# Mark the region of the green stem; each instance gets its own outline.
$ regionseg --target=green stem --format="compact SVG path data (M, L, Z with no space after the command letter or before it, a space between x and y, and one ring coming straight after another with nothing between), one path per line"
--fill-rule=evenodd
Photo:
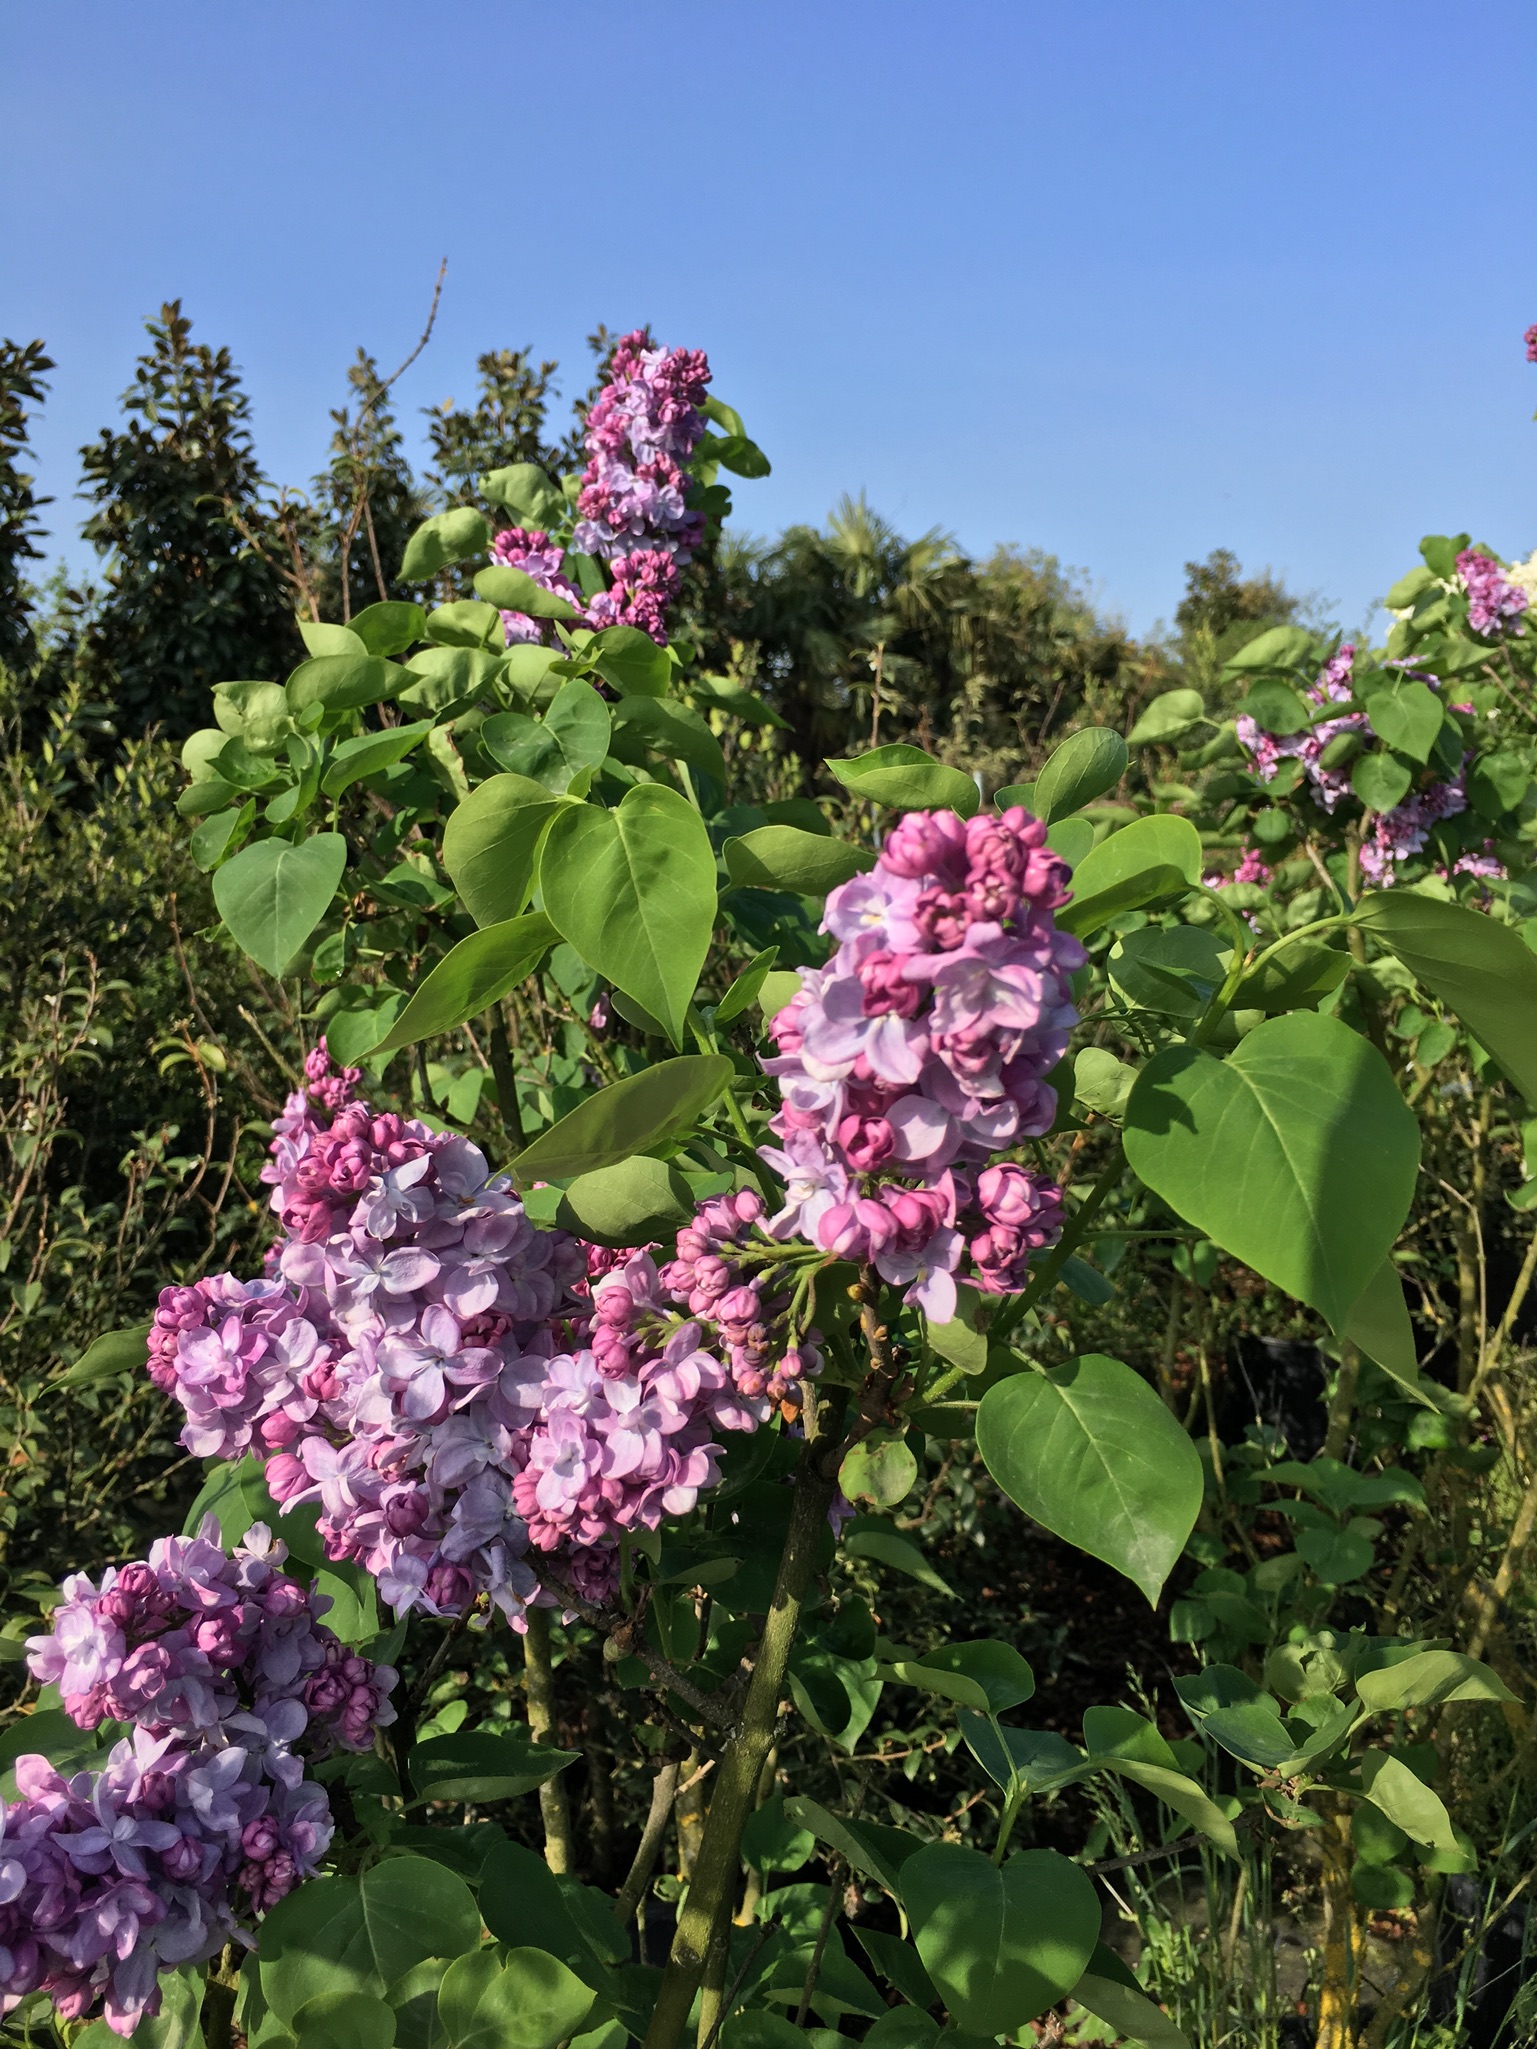
M782 1689L834 1488L834 1478L824 1471L826 1445L821 1433L808 1439L797 1477L789 1527L739 1729L723 1751L703 1835L671 1952L643 2049L675 2049L686 2024L720 1915L734 1897L742 1831L751 1809L762 1768L775 1740Z
M524 1642L526 1691L530 1736L537 1745L552 1741L556 1717L549 1609L530 1605L526 1612L527 1628ZM551 1870L559 1875L573 1869L573 1840L569 1799L559 1774L539 1787L539 1799L545 1834L545 1859Z

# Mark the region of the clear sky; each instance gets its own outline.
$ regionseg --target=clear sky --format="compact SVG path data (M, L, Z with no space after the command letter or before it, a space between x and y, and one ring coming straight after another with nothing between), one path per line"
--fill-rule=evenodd
M659 339L702 346L775 469L737 494L740 518L758 531L824 515L840 492L861 490L906 532L941 524L975 552L1007 539L1087 568L1100 600L1140 631L1174 610L1185 560L1222 544L1321 597L1351 624L1411 561L1421 532L1465 527L1506 555L1537 546L1537 369L1525 365L1520 333L1537 315L1537 6L1490 0L1468 12L1423 0L946 0L545 0L138 0L4 0L0 96L0 334L43 337L59 364L37 451L58 545L78 561L75 449L114 416L148 311L180 294L201 339L229 344L252 394L261 459L273 479L300 484L317 468L348 361L360 341L392 368L418 335L440 256L449 272L433 342L398 390L402 412L471 391L476 353L515 344L564 360L569 390L587 382L586 331L650 321Z

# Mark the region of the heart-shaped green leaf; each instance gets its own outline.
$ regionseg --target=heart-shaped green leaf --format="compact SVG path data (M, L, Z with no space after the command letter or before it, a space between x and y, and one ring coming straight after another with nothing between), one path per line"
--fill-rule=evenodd
M1073 899L1058 915L1058 923L1078 937L1085 937L1122 912L1176 900L1199 883L1202 870L1202 849L1199 833L1189 820L1170 813L1138 819L1118 830L1085 855L1073 874Z
M532 892L540 839L565 801L540 784L517 774L491 776L458 805L447 821L442 842L442 862L476 923L485 927L513 920L522 912Z
M415 1856L390 1857L366 1869L359 1878L322 1877L294 1890L264 1917L261 1930L261 1991L271 2009L287 2023L309 1999L324 1993L353 1990L379 1995L403 1973L429 1957L456 1957L479 1946L481 1917L470 1889L438 1862Z
M1392 811L1407 795L1413 779L1412 767L1392 753L1382 751L1364 754L1357 759L1351 777L1352 789L1370 811L1382 814Z
M847 842L807 832L788 825L766 825L726 842L722 854L733 883L819 898L852 877L875 866L875 854Z
M614 1165L648 1150L688 1126L717 1098L731 1076L732 1064L726 1055L701 1055L670 1059L596 1092L526 1147L513 1163L512 1173L521 1188L537 1180L563 1180Z
M417 988L377 1050L390 1051L452 1030L478 1016L532 973L557 935L549 920L537 911L483 928L458 942Z
M1124 1574L1155 1604L1167 1575L1180 1555L1201 1506L1203 1485L1201 1462L1187 1434L1146 1382L1120 1361L1091 1353L1044 1374L1023 1371L985 1392L976 1415L977 1446L991 1475L1018 1506L1048 1529Z
M1115 786L1125 771L1128 761L1127 743L1119 734L1104 728L1087 727L1072 735L1055 750L1036 779L1034 809L1048 825L1071 815Z
M214 902L227 928L243 950L273 977L284 975L331 904L347 863L347 843L340 833L322 833L295 844L273 837L246 846L215 873L213 884Z
M426 613L419 604L401 601L384 601L369 606L354 616L349 627L369 654L387 657L403 651L424 637L426 629Z
M954 2017L968 2031L985 2036L1017 2030L1063 1997L1081 1977L1098 1941L1101 1908L1091 1879L1076 1865L1051 1850L1030 1850L1010 1857L1000 1868L978 1850L949 1843L926 1846L901 1866L901 1894L922 1962Z
M1260 1024L1225 1061L1190 1045L1166 1049L1142 1071L1125 1108L1126 1157L1139 1177L1181 1216L1258 1273L1319 1310L1339 1329L1385 1259L1407 1216L1419 1166L1419 1128L1380 1052L1335 1018L1301 1011Z
M407 545L400 569L400 581L412 584L426 582L445 566L484 553L490 546L490 530L481 514L468 507L457 507L428 519L415 531Z
M334 750L321 781L322 793L332 796L339 795L355 782L386 769L402 759L432 730L434 719L428 718L414 723L359 735L342 742Z
M553 820L539 857L539 876L547 915L584 961L662 1022L675 1045L681 1044L686 1013L710 944L716 909L715 858L702 819L683 796L658 784L629 789L617 810L571 805Z
M891 808L910 809L948 808L967 818L975 814L981 802L975 783L964 771L942 763L918 747L901 743L877 748L857 757L827 760L826 765L834 776L857 796Z
M722 788L728 778L720 743L701 715L691 707L646 694L623 697L614 708L615 750L621 759L638 761L648 754L667 760L684 763L710 776Z
M1176 742L1206 717L1206 707L1200 692L1186 687L1160 693L1151 700L1139 716L1127 738L1128 749L1138 749L1152 744Z
M1367 894L1358 908L1357 921L1404 963L1424 987L1458 1015L1537 1109L1537 958L1513 928L1465 907L1401 889Z
M556 1224L589 1241L611 1246L651 1245L672 1235L693 1216L695 1206L690 1188L680 1173L663 1161L640 1155L615 1165L577 1176L568 1186L557 1211Z
M577 609L568 599L536 582L527 572L511 566L496 564L477 572L473 580L477 596L501 610L510 610L532 617L569 621L578 618Z
M1446 715L1440 699L1424 683L1406 679L1389 688L1375 692L1367 702L1367 715L1373 730L1387 745L1421 763L1427 762Z
M661 697L666 694L671 677L672 663L668 653L639 628L624 624L601 629L583 649L584 658L592 662L604 679L624 695Z
M542 784L556 795L564 793L580 770L598 768L608 752L611 732L610 711L596 690L582 678L569 678L561 686L541 718L536 719L519 712L500 713L485 721L478 734L482 747L501 768Z

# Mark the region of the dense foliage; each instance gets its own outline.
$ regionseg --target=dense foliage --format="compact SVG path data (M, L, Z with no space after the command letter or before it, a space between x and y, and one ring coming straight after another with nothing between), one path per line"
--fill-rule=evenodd
M177 828L154 742L102 780L66 693L41 751L12 748L14 873L57 872L12 989L8 1124L12 1470L7 1828L0 1845L0 1988L17 2039L75 2038L268 2043L790 2044L1229 2039L1240 1977L1250 2039L1278 2042L1300 1997L1323 2044L1458 2039L1497 1903L1526 1883L1533 1647L1519 1570L1537 1513L1519 1332L1534 1271L1526 1113L1537 1099L1533 573L1459 537L1427 537L1381 650L1310 627L1286 594L1219 557L1192 568L1179 664L1103 634L1052 565L901 543L858 507L756 559L722 541L729 478L767 466L698 356L634 334L608 347L567 476L495 436L542 432L542 371L487 359L488 469L443 466L442 508L381 492L401 559L355 588L349 551L399 453L371 364L337 436L335 619L303 600L287 680L221 680L183 749ZM70 1102L87 1102L128 1144L130 1198L108 1219L62 1164ZM74 1409L116 1447L85 1515L53 1415ZM1313 1892L1314 1967L1284 1982L1273 1930ZM83 968L67 927L82 875L100 903L101 956ZM69 1359L95 1303L155 1311ZM151 1094L125 1047L155 1027L166 1079ZM1199 1942L1189 1879L1224 1934ZM1289 1338L1312 1384L1275 1380ZM42 1558L88 1571L45 1593ZM1142 1939L1122 1960L1105 1903Z

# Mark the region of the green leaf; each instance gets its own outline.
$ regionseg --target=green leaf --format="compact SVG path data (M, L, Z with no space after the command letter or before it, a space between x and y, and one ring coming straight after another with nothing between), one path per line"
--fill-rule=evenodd
M219 683L213 691L213 713L218 726L227 734L243 739L248 746L259 751L276 747L280 739L294 730L285 691L281 685L268 681L243 680ZM351 652L366 652L358 642ZM321 652L316 648L310 648L311 654Z
M926 1331L930 1350L948 1363L959 1366L969 1375L986 1371L988 1344L986 1333L976 1328L974 1319L980 1304L976 1292L968 1288L958 1295L958 1316L946 1323L927 1322Z
M451 2049L551 2049L577 2032L594 2005L596 1994L559 1960L540 1950L520 1947L508 1951L503 1965L491 1951L460 1958L445 1974L439 1993L439 2015Z
M315 658L297 667L287 681L286 696L290 712L297 714L312 705L321 705L328 711L359 709L390 698L415 680L411 670L381 657L340 655Z
M938 2002L938 1994L914 1946L891 1934L855 1923L852 1931L875 1969L919 2010L915 2019L928 2021L926 2008ZM910 2010L897 2009L896 2014L904 2014ZM933 2035L923 2038L932 2044ZM886 2025L877 2020L876 2027Z
M479 653L494 661L505 644L503 623L496 607L478 600L455 600L437 607L426 617L426 636L440 650ZM550 650L550 660L557 658L555 651Z
M1114 2030L1145 2049L1190 2049L1189 2037L1150 1998L1121 1959L1101 1943L1096 1943L1089 1966L1072 1988L1072 1998Z
M1517 1698L1490 1667L1473 1658L1447 1650L1430 1650L1410 1656L1382 1669L1361 1674L1355 1688L1364 1706L1376 1713L1432 1705L1458 1700L1512 1701Z
M520 525L547 530L563 521L568 509L566 499L559 486L536 464L525 462L497 468L483 474L479 481L480 493L488 502L499 505L518 515Z
M1366 701L1367 716L1373 731L1389 746L1421 763L1427 762L1441 728L1445 714L1441 701L1426 684L1406 679L1389 688L1377 691Z
M79 1359L50 1383L55 1388L81 1388L112 1378L123 1372L143 1373L147 1368L149 1322L103 1334L92 1341Z
M1225 661L1224 674L1235 672L1241 673L1264 669L1292 670L1314 666L1316 647L1314 636L1305 629L1291 626L1278 626L1261 633Z
M356 655L373 652L362 638L348 625L313 621L300 617L296 621L301 638L309 655L316 658L329 656Z
M436 645L416 650L410 665L415 682L396 693L396 703L405 708L440 718L467 705L481 691L488 688L501 667L502 657L482 647Z
M479 1946L480 1914L468 1886L437 1862L416 1856L389 1857L367 1868L359 1878L323 1877L297 1888L267 1914L261 1923L260 1980L263 1996L280 2019L289 2023L307 2001L323 1993L351 1990L377 1994L427 1957L455 1957Z
M1237 1840L1233 1825L1197 1782L1173 1768L1143 1759L1105 1756L1091 1760L1094 1768L1109 1770L1148 1791L1230 1855L1237 1855Z
M732 883L800 895L819 897L875 865L875 855L867 849L785 825L767 825L726 841L722 853Z
M1390 752L1376 752L1361 755L1356 761L1351 777L1352 789L1370 811L1386 814L1396 808L1408 793L1413 779L1411 767Z
M620 738L639 741L647 751L666 760L682 762L710 777L723 788L728 776L720 744L702 716L691 707L644 694L623 697L614 708L615 729Z
M338 796L355 782L386 769L405 757L433 727L434 721L429 717L417 722L380 731L361 734L340 743L333 752L321 781L321 791L328 796Z
M520 775L495 775L477 787L449 816L442 839L442 862L472 918L483 928L517 919L532 894L539 844L552 819L567 803L540 784Z
M539 857L539 876L547 915L584 961L661 1021L675 1045L681 1045L685 1016L710 944L716 910L715 859L704 824L686 798L658 784L631 788L616 811L571 805L553 820Z
M214 874L213 897L222 920L242 949L273 977L284 975L330 906L347 864L347 843L342 834L331 832L311 836L296 845L279 838L268 838L245 847Z
M389 656L402 652L426 636L426 613L419 604L401 601L383 601L369 606L353 617L350 629L370 655ZM310 653L320 652L312 647Z
M496 564L478 571L473 580L473 587L480 598L501 610L511 610L534 618L570 621L579 617L577 609L566 597L539 584L525 571L508 565Z
M535 1790L576 1759L579 1753L531 1744L525 1732L515 1729L504 1735L478 1731L459 1731L431 1738L411 1748L408 1771L419 1800L482 1802L512 1798Z
M1479 912L1403 889L1366 894L1357 910L1357 921L1406 966L1425 989L1454 1011L1532 1103L1537 1108L1537 958L1515 930Z
M828 759L825 764L837 780L857 796L888 807L906 810L948 807L964 818L974 815L982 801L973 780L961 770L941 763L919 747L902 744L879 747L855 758Z
M660 1160L640 1155L614 1165L577 1176L566 1189L556 1214L557 1225L589 1241L610 1246L640 1246L666 1241L693 1216L695 1205L688 1183L677 1169Z
M203 2039L200 2018L206 1980L206 1966L185 1967L176 1971L163 1971L157 1980L162 2002L158 2015L141 2019L127 2040L130 2049L202 2049ZM71 2035L71 2049L123 2049L125 2038L113 2031L105 2019L99 2019Z
M1274 679L1266 679L1255 684L1239 708L1239 715L1251 718L1264 732L1283 737L1305 731L1312 725L1312 717L1308 707L1296 693L1284 683Z
M1385 1260L1351 1309L1339 1334L1354 1344L1418 1400L1433 1409L1437 1405L1424 1388L1419 1371L1414 1335L1401 1281L1392 1259Z
M672 663L666 649L657 645L645 631L630 625L616 625L599 630L582 650L584 657L593 663L600 675L624 696L659 698L666 695L671 679Z
M1085 1047L1074 1056L1074 1098L1099 1114L1118 1119L1123 1114L1126 1102L1137 1077L1137 1071L1105 1048Z
M393 992L376 1005L333 1010L326 1021L327 1045L333 1059L341 1066L351 1065L376 1050L382 1039L391 1029L406 1001L403 992Z
M1087 727L1072 735L1055 750L1036 779L1034 810L1049 825L1074 813L1115 786L1125 771L1128 761L1127 741L1107 728Z
M609 751L611 728L609 708L592 685L577 677L565 680L540 720L519 712L500 713L486 720L477 733L482 747L500 767L541 784L560 796L583 769L597 769Z
M399 574L400 581L410 584L425 583L441 569L455 562L485 553L490 546L490 530L484 518L470 507L458 507L428 519L412 536L406 547Z
M534 912L485 927L456 943L420 984L376 1050L389 1052L429 1037L442 1035L478 1016L532 973L556 938L555 929L543 914Z
M1092 850L1096 829L1086 817L1073 816L1060 820L1049 829L1046 844L1066 862L1070 870L1075 870Z
M1154 1605L1199 1513L1203 1490L1201 1462L1188 1436L1150 1387L1120 1361L1091 1353L1046 1373L1020 1372L985 1392L975 1419L978 1450L993 1477L1014 1502L1043 1526L1129 1577Z
M292 2018L292 2032L300 2049L394 2049L396 2022L394 2010L383 1999L353 1989L322 1993L307 2001Z
M732 982L715 1011L715 1023L723 1025L732 1021L756 1001L778 957L779 948L776 943L758 953Z
M1208 927L1182 925L1169 928L1147 926L1126 935L1112 951L1107 968L1112 982L1134 1006L1191 1021L1200 1017L1224 980L1231 946Z
M786 2016L764 2009L751 2009L737 2013L725 2022L720 2035L723 2049L806 2049L811 2031L796 2027Z
M765 1020L771 1020L795 998L802 986L799 971L792 969L770 971L764 978L759 994L759 1005Z
M1401 1760L1379 1750L1369 1750L1361 1758L1361 1781L1367 1799L1418 1844L1453 1855L1459 1850L1451 1819L1441 1798Z
M1299 1011L1258 1025L1225 1061L1192 1046L1168 1048L1143 1069L1128 1101L1125 1122L1126 1157L1139 1178L1183 1218L1264 1277L1321 1311L1338 1329L1372 1281L1408 1215L1419 1164L1419 1127L1377 1049L1336 1019Z
M896 1660L882 1668L882 1675L956 1701L978 1712L996 1716L1031 1698L1036 1688L1032 1670L1023 1657L1010 1646L987 1638L942 1645L918 1659Z
M646 1151L691 1125L721 1093L733 1072L729 1055L688 1055L664 1061L598 1091L527 1146L513 1162L512 1171L518 1186L526 1187L535 1180L563 1180L614 1165Z
M1093 1882L1078 1866L1049 1849L1015 1853L1000 1868L979 1851L956 1844L933 1844L907 1860L901 1871L901 1895L922 1961L949 2010L964 2029L986 2036L1015 2031L1056 2003L1077 1983L1095 1950L1102 1913Z
M875 1526L873 1519L861 1518L849 1527L841 1547L847 1555L870 1560L900 1572L946 1597L955 1598L954 1593L912 1540L891 1528Z
M843 1457L839 1472L839 1484L848 1501L867 1500L881 1507L893 1507L905 1499L917 1478L917 1461L902 1431L875 1429L856 1443Z
M743 1832L742 1853L744 1860L754 1869L762 1873L798 1871L807 1863L815 1848L816 1839L812 1832L791 1820L785 1812L785 1795L775 1792L750 1816Z
M1138 819L1113 833L1083 859L1073 876L1074 899L1058 914L1058 924L1081 939L1122 913L1176 900L1200 882L1202 864L1201 838L1190 821L1170 813Z
M807 1828L821 1841L842 1855L853 1867L871 1877L893 1895L899 1892L900 1874L911 1857L923 1847L919 1839L902 1830L881 1824L835 1815L808 1797L791 1797L786 1800L786 1812L791 1820Z
M1138 717L1126 742L1128 749L1138 749L1157 743L1170 744L1181 738L1206 717L1206 708L1201 692L1188 687L1161 692L1153 698Z
M1350 968L1350 954L1328 943L1303 941L1287 947L1285 951L1249 972L1238 985L1232 1004L1233 1010L1260 1009L1271 1015L1298 1008L1316 1006L1320 999L1343 981Z

